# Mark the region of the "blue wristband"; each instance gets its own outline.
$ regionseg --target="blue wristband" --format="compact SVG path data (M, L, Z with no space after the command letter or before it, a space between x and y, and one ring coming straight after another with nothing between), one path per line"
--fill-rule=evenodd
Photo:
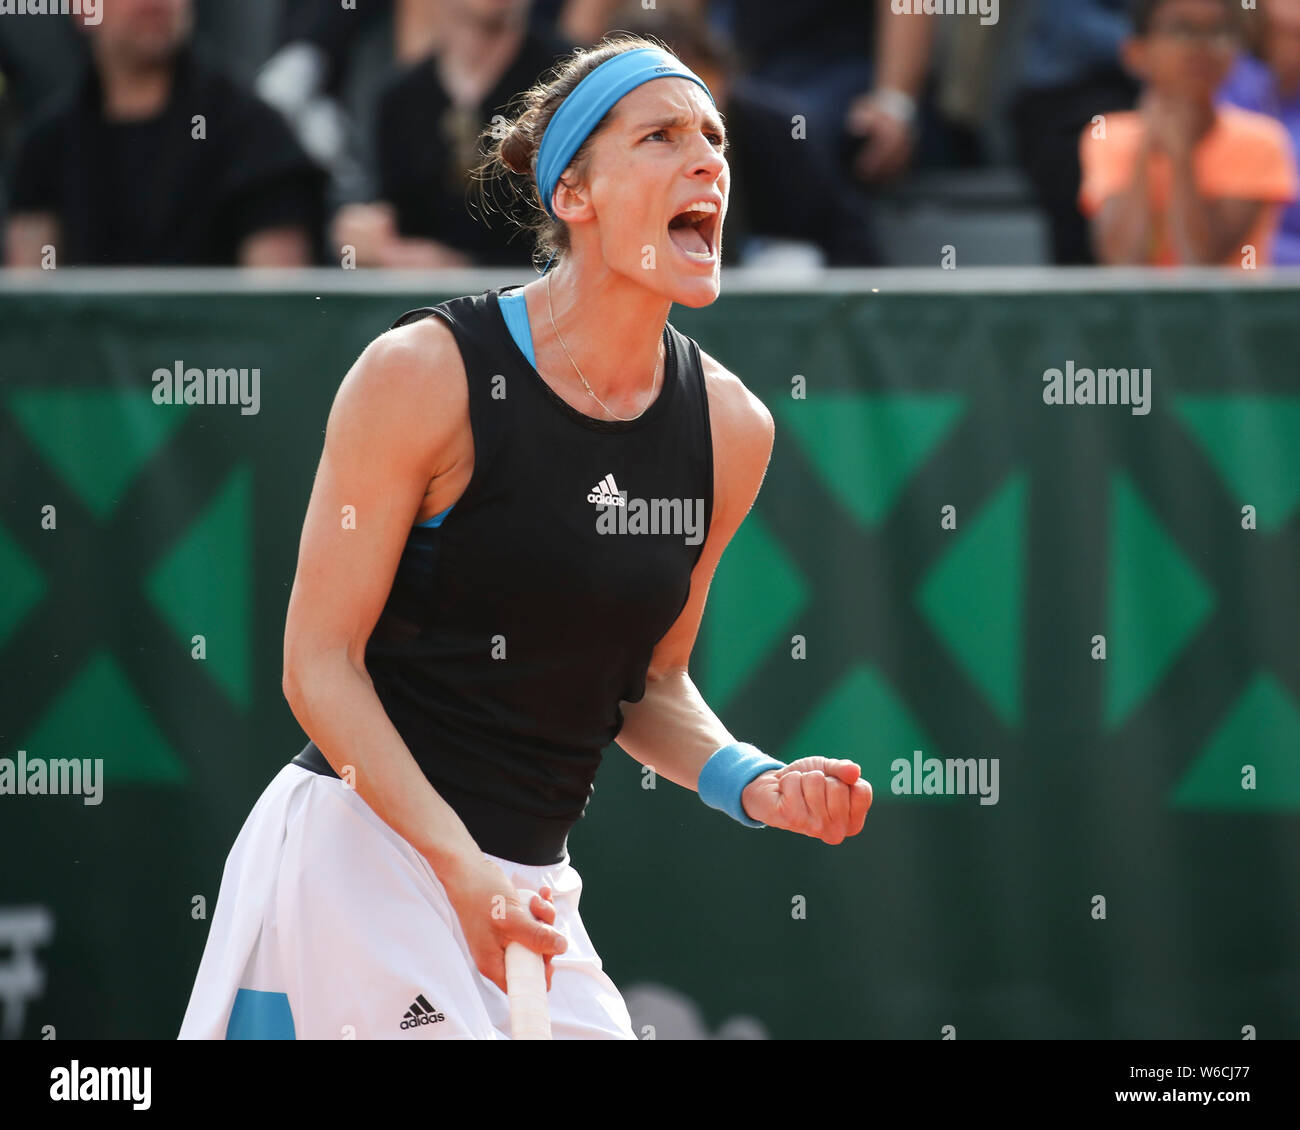
M784 768L785 764L770 757L749 743L737 742L723 747L716 751L705 764L699 775L697 789L699 797L706 805L724 812L747 827L760 828L767 826L762 822L753 820L745 813L741 801L741 795L745 787L762 773L774 768Z

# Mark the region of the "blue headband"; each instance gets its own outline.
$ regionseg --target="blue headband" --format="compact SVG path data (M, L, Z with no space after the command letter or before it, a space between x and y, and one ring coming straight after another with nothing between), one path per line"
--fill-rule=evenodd
M665 77L680 77L696 83L714 100L705 83L671 54L656 48L637 48L617 55L601 64L581 80L561 104L549 122L539 147L536 174L541 197L547 212L553 217L552 198L559 179L583 143L610 108L629 92L647 81Z

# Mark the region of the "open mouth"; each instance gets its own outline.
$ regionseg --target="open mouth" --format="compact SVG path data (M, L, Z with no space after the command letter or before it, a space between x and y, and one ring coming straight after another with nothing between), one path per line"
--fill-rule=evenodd
M714 258L717 246L717 229L720 216L719 207L715 201L702 199L690 202L672 218L668 226L669 240L687 257L700 261L710 261Z

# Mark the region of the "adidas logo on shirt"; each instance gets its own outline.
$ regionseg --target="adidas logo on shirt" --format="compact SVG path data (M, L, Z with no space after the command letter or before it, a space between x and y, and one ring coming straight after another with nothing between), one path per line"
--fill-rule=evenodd
M404 1030L414 1029L420 1026L440 1022L446 1020L444 1014L433 1007L421 993L406 1012L400 1026Z
M587 501L597 506L596 529L599 534L683 535L688 545L699 545L703 541L705 522L705 499L628 497L618 486L610 472L586 495Z
M588 502L603 506L625 506L625 500L616 484L612 473L605 476L587 495Z

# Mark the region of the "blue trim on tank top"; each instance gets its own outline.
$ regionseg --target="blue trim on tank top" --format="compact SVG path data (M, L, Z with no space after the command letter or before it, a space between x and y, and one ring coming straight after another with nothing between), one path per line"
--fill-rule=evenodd
M532 366L536 367L536 363L525 298L521 289L511 293L498 295L499 306L508 329L519 348ZM422 528L438 528L454 506L417 525Z
M525 298L522 288L509 294L499 294L498 300L501 311L507 326L516 343L531 365L536 369L536 362Z
M424 522L416 523L419 528L436 528L441 525L444 520L454 507L449 507L445 510Z

